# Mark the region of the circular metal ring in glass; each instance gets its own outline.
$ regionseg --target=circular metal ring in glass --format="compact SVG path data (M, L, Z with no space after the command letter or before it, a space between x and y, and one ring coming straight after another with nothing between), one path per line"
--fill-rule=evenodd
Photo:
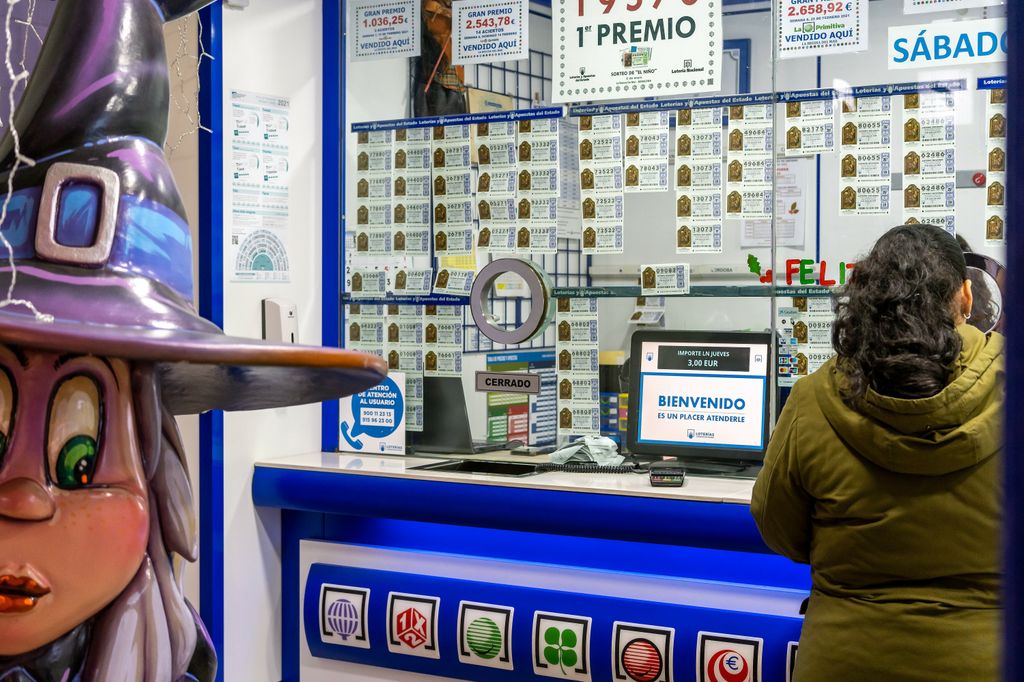
M544 331L551 319L554 307L551 303L551 284L547 274L532 262L514 258L505 258L493 261L483 268L476 277L470 296L470 307L474 321L481 333L496 343L507 344L518 344L527 342ZM496 326L490 313L488 301L492 286L497 279L505 274L516 274L524 280L529 292L530 309L526 319L520 326L510 329L504 329Z

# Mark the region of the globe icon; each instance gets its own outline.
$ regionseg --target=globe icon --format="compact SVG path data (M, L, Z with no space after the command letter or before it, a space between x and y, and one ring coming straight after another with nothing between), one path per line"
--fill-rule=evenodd
M359 630L359 614L357 609L349 600L341 598L335 601L328 606L327 613L327 622L333 632L339 636L345 641Z
M479 657L486 660L494 658L501 651L502 635L500 630L492 618L482 617L470 622L466 632L466 638L470 649Z

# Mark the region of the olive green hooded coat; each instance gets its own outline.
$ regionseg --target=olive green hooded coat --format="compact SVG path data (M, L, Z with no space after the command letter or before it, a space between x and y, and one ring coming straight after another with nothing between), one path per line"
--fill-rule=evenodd
M833 361L796 384L779 420L753 493L752 512L767 545L785 556L811 565L813 587L799 645L795 677L796 682L994 682L998 679L1001 481L1000 461L1003 396L1003 337L960 325L963 347L950 384L936 396L918 400L893 399L870 390L858 412L847 407L838 395L841 378Z

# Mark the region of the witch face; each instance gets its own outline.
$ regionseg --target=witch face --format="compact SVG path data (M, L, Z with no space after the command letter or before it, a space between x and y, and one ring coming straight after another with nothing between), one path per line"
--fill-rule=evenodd
M27 351L22 353L0 346L0 379L2 446L0 457L0 655L20 654L47 644L98 613L120 595L136 574L145 555L149 530L149 507L133 411L128 365L121 361Z

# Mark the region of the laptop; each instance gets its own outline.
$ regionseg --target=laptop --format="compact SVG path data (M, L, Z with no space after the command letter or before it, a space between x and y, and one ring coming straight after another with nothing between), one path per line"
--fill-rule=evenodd
M521 443L517 442L498 443L473 439L462 380L460 377L424 377L424 398L423 431L419 433L410 432L411 449L417 453L474 454L504 450Z

